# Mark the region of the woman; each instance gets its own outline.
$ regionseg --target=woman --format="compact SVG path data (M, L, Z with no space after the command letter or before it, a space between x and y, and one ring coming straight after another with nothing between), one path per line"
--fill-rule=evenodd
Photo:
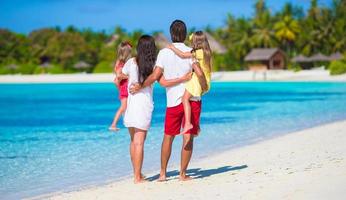
M144 154L144 143L147 132L150 127L153 109L153 92L152 85L145 87L135 94L129 94L127 101L127 108L124 115L124 125L128 128L131 139L130 146L130 152L134 175L134 183L141 183L145 181L141 172ZM153 71L156 60L156 53L157 51L153 37L146 35L140 36L137 46L137 56L128 60L122 69L122 73L128 76L128 88L132 85L137 83L142 85L146 79ZM192 75L188 74L183 77L177 79L165 80L164 84L176 84L190 79Z
M153 99L152 95L153 93L152 86L148 86L136 94L129 94L127 101L127 108L124 115L124 125L128 128L131 138L130 149L130 153L134 174L134 183L140 183L144 181L144 179L141 174L144 152L144 143L148 129L149 129L151 121L153 108ZM123 74L128 76L128 86L135 83L141 84L152 73L156 59L156 48L154 40L151 36L145 35L140 37L137 46L137 56L128 60L125 64L122 70Z

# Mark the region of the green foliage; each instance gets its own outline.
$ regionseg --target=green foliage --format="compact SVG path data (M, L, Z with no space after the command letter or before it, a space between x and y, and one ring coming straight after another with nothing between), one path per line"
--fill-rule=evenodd
M329 66L330 74L333 75L338 75L346 73L346 61L344 60L340 60L338 61L332 61Z
M106 73L113 72L112 62L102 61L104 62L100 62L94 69L93 72L96 73Z
M298 72L302 70L302 67L297 63L288 63L287 68L289 70L296 72Z
M337 52L344 52L346 48L346 39L345 35L346 25L346 0L334 0L329 7L320 6L317 0L311 0L311 5L305 13L302 8L287 2L280 11L273 13L267 6L265 0L256 0L254 7L254 15L250 18L227 16L225 26L214 29L208 26L204 29L229 50L225 55L213 55L213 70L241 70L245 69L244 57L249 53L252 48L273 47L281 47L289 57L301 54L308 56L318 53L327 55ZM5 29L0 29L0 74L8 74L20 73L24 74L35 73L70 73L84 71L99 73L112 71L112 64L116 58L116 48L121 41L129 40L134 46L144 31L140 30L128 32L118 25L111 34L100 32L95 32L90 29L79 29L73 26L68 26L65 30L59 27L51 28L45 28L33 31L27 35L18 34ZM74 65L82 61L93 67L86 70L76 69ZM300 70L299 66L289 64L288 68L294 70ZM196 29L192 27L188 28L190 32ZM52 67L41 67L48 64Z

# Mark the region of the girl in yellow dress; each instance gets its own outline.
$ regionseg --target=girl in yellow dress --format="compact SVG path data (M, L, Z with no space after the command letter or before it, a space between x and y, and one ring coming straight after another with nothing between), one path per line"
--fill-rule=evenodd
M209 43L205 34L201 31L196 31L198 32L193 33L189 38L191 42L192 48L191 52L183 52L178 49L173 45L168 45L168 47L176 53L179 57L184 58L192 58L193 62L192 66L195 71L202 70L206 80L207 86L206 90L203 90L198 79L197 75L193 72L192 78L186 83L185 88L185 92L182 98L182 101L184 109L185 121L183 130L181 133L182 135L194 127L191 123L191 110L190 101L191 97L199 97L205 93L210 90L211 70L211 58L212 54Z

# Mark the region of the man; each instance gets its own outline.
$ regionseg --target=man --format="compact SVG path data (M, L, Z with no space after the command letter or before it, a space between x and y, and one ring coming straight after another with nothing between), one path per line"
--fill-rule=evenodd
M161 151L161 167L159 181L165 181L166 179L167 166L171 154L172 144L175 137L180 133L184 116L184 111L182 103L182 99L185 89L185 85L180 81L182 77L186 76L192 69L191 67L192 59L183 59L178 56L171 50L166 47L159 52L156 63L156 67L151 75L146 80L141 87L149 86L157 80L162 86L166 87L167 105L165 120L165 128ZM179 177L181 181L191 180L191 178L185 174L192 155L194 137L199 133L199 122L201 110L201 104L200 97L198 98L193 97L191 100L191 120L193 128L183 135L183 143L181 153L181 167ZM186 26L184 22L180 20L176 20L171 23L170 30L171 38L174 46L184 52L191 51L191 48L182 43L185 41L187 33ZM202 88L207 88L206 80L202 71L199 70L195 72L198 77ZM141 88L137 86L130 89L130 92L136 92ZM177 80L168 82L165 80Z

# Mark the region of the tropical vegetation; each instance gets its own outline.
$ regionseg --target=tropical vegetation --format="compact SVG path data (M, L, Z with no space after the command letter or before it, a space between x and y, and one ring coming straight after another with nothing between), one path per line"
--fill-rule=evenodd
M278 47L284 50L289 58L299 55L310 56L317 53L328 55L337 52L345 53L346 49L346 0L333 0L331 5L325 6L320 6L317 0L311 0L310 6L307 10L287 2L282 9L277 12L272 12L267 6L265 0L257 0L254 6L255 12L251 18L235 17L230 14L226 17L224 27L214 28L207 27L206 30L218 41L228 49L226 54L214 54L214 70L243 70L245 66L244 57L253 48L265 48ZM108 33L104 31L96 32L90 29L80 29L70 26L65 29L57 28L44 28L35 30L28 34L21 34L5 29L0 29L0 74L15 73L29 74L44 73L66 73L83 72L94 73L111 72L116 55L116 47L122 41L127 40L135 44L143 31L139 30L128 32L121 27L116 27L113 32ZM346 62L342 61L330 64L332 68ZM289 62L290 67L296 65Z

